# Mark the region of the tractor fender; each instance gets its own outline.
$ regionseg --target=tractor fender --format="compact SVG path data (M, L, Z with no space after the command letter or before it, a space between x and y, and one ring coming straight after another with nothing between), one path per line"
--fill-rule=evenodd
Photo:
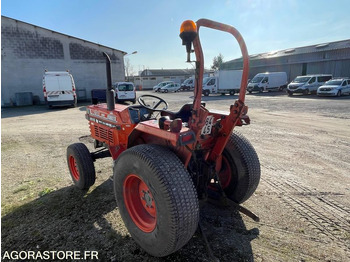
M179 133L173 133L159 128L157 121L153 120L148 120L150 121L145 121L138 124L130 134L128 138L128 143L127 148L140 144L156 144L170 146L168 145L176 146L179 137Z
M146 122L139 123L130 134L128 138L128 143L127 148L142 144L155 144L164 146L173 150L183 163L186 167L188 165L191 155L190 151L187 150L185 146L194 143L196 138L194 132L190 130L181 130L181 132L172 132L165 130L159 129L158 124L154 126L154 123L145 123Z

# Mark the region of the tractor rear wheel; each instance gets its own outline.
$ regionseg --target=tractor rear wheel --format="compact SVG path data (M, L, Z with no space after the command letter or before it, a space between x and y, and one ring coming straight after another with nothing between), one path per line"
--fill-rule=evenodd
M255 150L251 144L243 135L238 132L234 131L231 135L222 155L223 156L221 169L219 173L219 178L222 186L227 196L236 203L242 203L248 199L255 192L260 180L260 164L259 159Z
M95 170L93 160L89 151L85 144L81 143L76 143L68 146L67 151L67 161L71 176L74 183L78 188L83 189L87 189L95 183Z
M120 213L126 227L135 241L147 252L152 255L158 257L162 257L170 254L178 250L188 242L195 232L197 228L199 219L199 205L196 190L189 174L180 160L174 153L165 147L154 145L137 145L123 152L114 164L114 190Z

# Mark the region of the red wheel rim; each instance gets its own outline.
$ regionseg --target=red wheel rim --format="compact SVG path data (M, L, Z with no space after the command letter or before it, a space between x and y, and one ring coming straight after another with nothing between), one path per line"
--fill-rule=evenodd
M76 161L74 157L74 156L70 155L72 156L69 156L69 167L72 175L75 180L78 181L80 177L79 171L77 165Z
M230 184L232 177L232 173L231 166L229 162L226 157L223 156L222 159L222 165L221 169L219 173L219 177L221 185L223 189L227 188Z
M123 195L126 208L131 218L138 228L143 231L148 233L153 231L156 225L156 211L155 202L153 198L152 194L148 187L141 178L133 174L129 174L125 179L123 185Z

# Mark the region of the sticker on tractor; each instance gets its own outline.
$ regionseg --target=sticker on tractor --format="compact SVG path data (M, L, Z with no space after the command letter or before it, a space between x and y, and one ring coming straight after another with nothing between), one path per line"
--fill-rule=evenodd
M211 133L212 125L213 127L214 116L210 115L206 118L205 124L202 129L201 134L203 135L207 135Z

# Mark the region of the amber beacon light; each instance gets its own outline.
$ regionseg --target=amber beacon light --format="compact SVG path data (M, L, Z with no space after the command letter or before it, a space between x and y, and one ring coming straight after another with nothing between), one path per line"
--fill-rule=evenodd
M187 61L190 62L190 56L192 41L196 38L197 34L197 27L195 23L191 20L186 20L181 24L180 31L180 37L182 40L182 45L186 45L187 57Z

